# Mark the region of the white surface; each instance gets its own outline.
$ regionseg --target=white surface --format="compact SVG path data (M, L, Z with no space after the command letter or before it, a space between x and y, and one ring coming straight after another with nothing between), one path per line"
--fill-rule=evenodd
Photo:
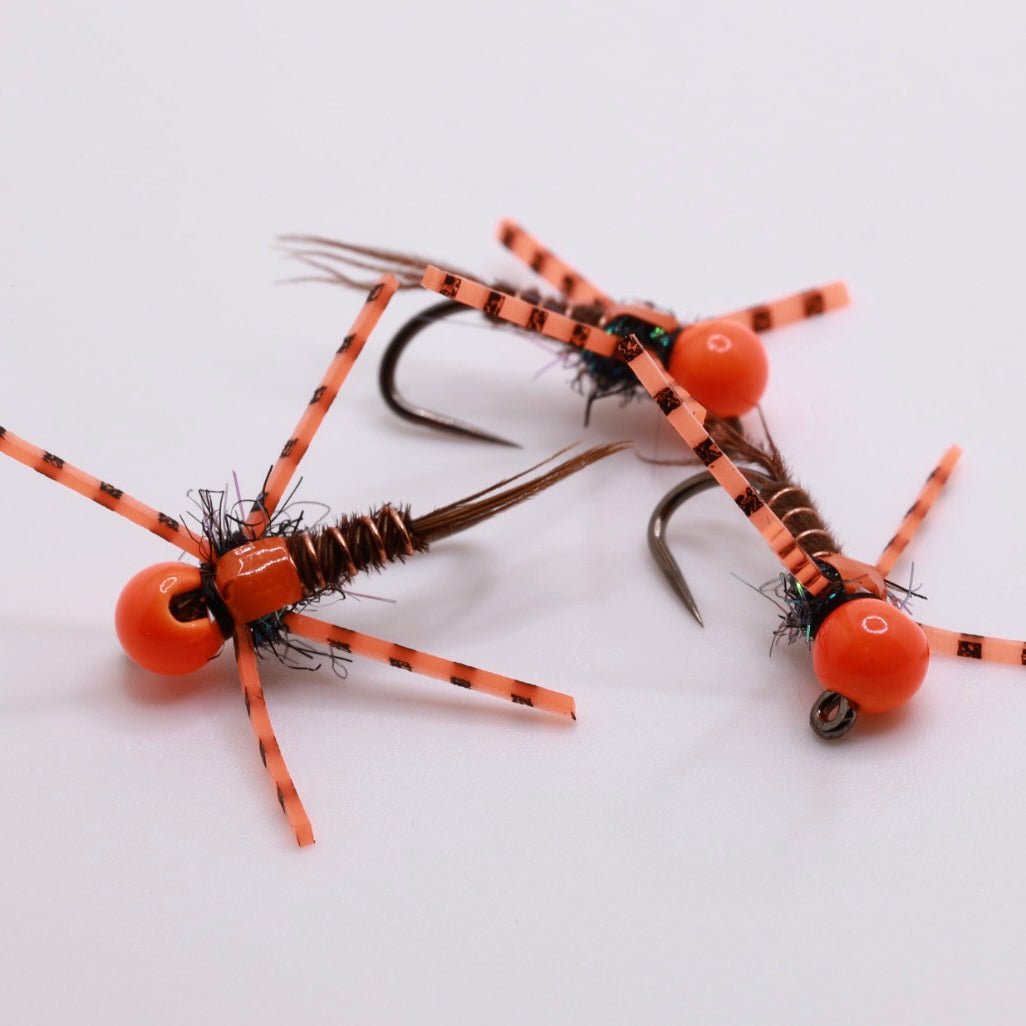
M360 660L345 681L268 666L264 676L274 723L319 837L313 850L295 850L258 760L228 656L185 684L163 684L126 664L109 623L119 587L137 568L173 555L165 544L13 464L3 465L0 728L0 997L6 1022L621 1023L1009 1023L1021 1021L1026 688L1016 670L936 660L922 695L907 711L827 749L805 726L815 688L807 655L796 648L765 658L774 611L729 574L760 582L775 571L759 542L717 494L700 498L672 528L706 614L704 633L687 620L648 561L643 532L651 506L681 473L623 456L365 586L398 604L347 601L324 615L409 644L575 692L581 713L576 727ZM1022 300L1024 16L1007 4L980 3L957 18L911 4L666 5L293 4L258 13L249 5L43 5L8 0L0 13L1 423L164 509L185 510L187 489L222 484L234 468L251 494L288 432L360 300L339 290L272 285L289 271L270 246L277 231L320 231L508 275L515 265L491 238L499 216L512 215L615 295L652 297L685 313L709 313L843 276L857 301L850 311L772 335L768 421L852 554L874 559L944 446L959 440L967 454L913 552L934 624L1016 637L1023 634ZM511 334L438 329L408 363L407 389L525 442L523 453L443 440L393 420L375 395L376 349L423 298L394 303L305 462L303 494L348 511L388 498L426 509L500 477L571 441L635 437L645 452L676 451L650 406L599 405L589 432L559 370L531 380L546 357Z

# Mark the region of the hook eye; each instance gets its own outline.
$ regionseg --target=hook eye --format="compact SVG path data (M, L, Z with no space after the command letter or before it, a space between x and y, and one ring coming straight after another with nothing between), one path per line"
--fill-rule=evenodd
M462 304L449 299L431 306L408 320L396 333L385 348L379 370L379 389L387 405L392 411L405 420L452 434L521 449L520 444L471 425L449 415L436 412L409 402L400 392L396 382L397 371L400 359L409 345L419 333L441 320L461 312L478 312Z
M828 741L837 740L849 732L858 718L858 705L836 692L824 690L810 709L810 725L815 733L822 739Z

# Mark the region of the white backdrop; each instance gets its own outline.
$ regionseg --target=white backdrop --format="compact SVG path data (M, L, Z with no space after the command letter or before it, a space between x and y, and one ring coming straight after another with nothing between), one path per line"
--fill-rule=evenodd
M174 555L161 541L5 460L0 713L0 1002L8 1022L618 1023L1018 1023L1022 1002L1025 678L1014 669L937 659L915 703L828 748L805 725L816 684L799 647L766 656L775 611L730 574L758 583L775 573L771 558L721 495L696 499L670 531L704 608L705 631L690 623L648 560L643 532L652 504L683 472L622 456L362 587L395 603L349 600L324 610L331 620L577 694L576 726L359 660L345 679L264 666L270 711L320 843L296 850L259 761L228 654L191 679L166 683L133 668L119 652L110 619L121 584L140 567ZM253 494L360 303L342 290L274 284L291 271L271 245L278 231L316 231L446 259L488 275L520 273L492 236L499 217L512 215L610 292L704 315L844 276L856 300L851 310L767 336L773 371L764 409L779 441L853 555L874 559L945 446L958 440L967 453L912 553L929 602L916 611L938 626L1022 636L1022 394L1026 362L1019 312L1024 206L1022 11L985 1L955 19L905 3L676 4L245 4L7 3L0 9L0 423L163 509L186 510L189 488L222 486L234 469ZM424 511L523 467L571 441L634 438L646 454L678 451L651 405L598 404L589 430L560 370L532 379L547 357L515 335L455 326L431 332L403 370L407 391L523 441L523 452L443 439L394 420L376 396L375 363L384 340L425 298L406 295L389 309L305 463L302 495L347 512L390 498Z

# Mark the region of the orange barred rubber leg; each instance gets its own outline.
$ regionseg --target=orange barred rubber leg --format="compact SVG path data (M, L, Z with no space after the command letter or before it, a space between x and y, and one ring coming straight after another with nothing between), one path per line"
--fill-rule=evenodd
M279 803L301 847L315 843L312 826L288 770L270 720L259 675L255 651L249 629L243 626L236 629L234 635L236 659L244 698L251 725L258 741L261 758L274 783Z
M671 377L658 361L647 352L637 337L633 335L619 343L619 353L660 408L673 428L693 451L709 472L731 496L738 507L761 535L787 571L815 596L830 587L830 582L821 572L814 561L799 546L792 533L760 497L739 469L718 447L703 426L706 414L705 409Z
M345 628L331 625L302 614L290 613L283 618L284 626L291 632L312 641L442 681L518 704L576 719L575 699L571 696L468 665L452 661Z
M594 304L604 308L613 305L613 299L594 286L569 265L563 261L511 219L503 219L498 227L497 236L502 245L509 250L542 278L575 303Z
M1026 642L951 631L919 623L927 637L931 652L944 655L1002 663L1012 665L1026 666Z
M595 327L490 287L467 277L447 272L430 264L424 274L421 284L426 288L453 300L529 331L535 332L560 342L573 345L607 357L614 356L617 337Z
M201 542L182 527L179 521L146 505L108 482L95 478L52 453L35 446L0 426L0 451L26 466L148 530L198 558L203 559Z
M946 484L954 467L962 454L960 446L951 446L944 454L940 462L931 473L916 500L908 510L897 531L888 543L876 565L881 574L886 577L904 550L914 537L922 524L927 514Z
M714 319L727 319L740 322L755 332L764 332L849 306L850 298L846 285L839 280L822 286L784 297L767 303L744 308Z
M398 287L397 279L387 274L372 287L362 308L340 346L321 382L313 394L291 437L287 440L277 461L272 468L263 491L246 522L252 536L259 537L267 526L309 446L368 338Z

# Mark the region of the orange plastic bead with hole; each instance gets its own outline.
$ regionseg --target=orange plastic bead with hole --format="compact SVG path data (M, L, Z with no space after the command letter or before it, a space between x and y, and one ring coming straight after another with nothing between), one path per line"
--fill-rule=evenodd
M173 598L201 588L200 569L180 563L162 563L144 569L127 583L118 599L115 614L116 631L123 648L132 660L142 667L158 674L179 675L198 670L219 653L225 642L221 631L209 617L188 621L177 620L169 607Z
M877 713L894 709L910 699L917 691L925 678L930 656L928 641L924 632L908 615L885 601L875 598L859 598L847 602L828 614L815 637L812 651L814 672L825 690L837 692L856 704L865 713Z
M769 365L763 344L757 335L739 322L727 320L701 322L684 330L673 346L668 365L669 373L704 406L716 415L723 417L739 416L749 411L760 401L768 382Z
M215 586L236 623L250 623L284 607L298 603L304 596L304 589L284 538L264 538L230 550L218 559L215 574Z

